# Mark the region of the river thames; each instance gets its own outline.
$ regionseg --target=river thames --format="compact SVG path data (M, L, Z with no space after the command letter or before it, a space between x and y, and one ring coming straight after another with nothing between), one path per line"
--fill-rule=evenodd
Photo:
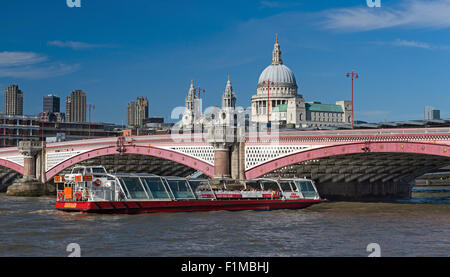
M432 203L417 201L390 203L371 203L337 202L324 203L301 210L251 211L227 212L165 213L133 215L100 215L58 212L53 208L55 199L51 197L31 198L10 197L0 194L0 256L39 257L61 257L68 256L67 246L72 243L79 244L82 257L188 257L328 257L332 256L355 257L366 257L372 253L367 251L367 246L372 243L379 244L381 256L395 257L424 256L450 256L450 251L450 200L444 200Z

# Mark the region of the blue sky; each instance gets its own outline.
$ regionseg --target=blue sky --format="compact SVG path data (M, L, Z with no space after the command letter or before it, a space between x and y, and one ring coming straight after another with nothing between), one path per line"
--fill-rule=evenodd
M355 99L356 119L372 122L423 119L424 106L429 105L441 110L441 117L450 118L450 77L450 0L381 0L382 8L369 8L364 0L332 1L289 1L249 0L207 1L81 0L82 8L68 8L65 0L2 0L0 12L0 87L3 94L5 87L17 82L24 93L24 109L26 114L37 114L42 110L42 96L52 93L61 97L63 112L65 99L74 89L83 89L87 94L88 103L94 104L93 120L118 123L126 122L126 105L141 95L149 97L151 116L163 116L169 121L172 109L183 104L191 80L206 90L203 106L218 105L229 73L238 99L237 104L244 107L250 106L250 98L255 92L259 75L266 66L270 65L275 33L279 34L284 63L294 71L299 87L299 91L307 101L318 101L328 103L351 98L350 82L344 75L353 69L361 75L356 84ZM0 101L3 110L3 95Z

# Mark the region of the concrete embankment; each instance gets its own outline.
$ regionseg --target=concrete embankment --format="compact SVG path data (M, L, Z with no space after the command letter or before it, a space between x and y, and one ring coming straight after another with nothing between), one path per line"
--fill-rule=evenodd
M32 197L36 197L48 195L54 195L56 192L55 186L49 183L44 184L34 179L28 178L22 178L16 180L12 185L7 188L6 195L11 196Z

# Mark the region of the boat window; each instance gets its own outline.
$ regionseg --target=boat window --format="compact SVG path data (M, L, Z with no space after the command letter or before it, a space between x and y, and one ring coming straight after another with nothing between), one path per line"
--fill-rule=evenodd
M92 168L92 173L107 173L105 169L101 167L96 167Z
M291 187L290 183L287 181L281 181L280 183L279 181L280 187L281 187L283 192L291 192L294 190Z
M315 192L315 190L311 182L309 181L296 181L297 184L302 192Z
M133 199L148 199L147 195L144 190L139 180L139 178L133 177L122 177L124 178L120 178L122 184L126 189L127 197Z
M299 192L299 190L297 186L294 181L290 181L290 184L293 190L293 192Z
M277 183L273 181L264 181L262 182L263 188L263 189L267 191L268 190L277 191L275 190L280 190L280 189Z
M196 198L195 197L192 192L188 185L187 181L183 179L174 179L172 180L167 180L167 184L168 183L173 194L175 198L186 199Z
M188 181L191 187L194 192L204 191L211 192L211 187L208 181L204 180L190 180Z
M151 198L160 199L165 199L170 198L160 177L149 177L147 178L141 178L142 181L146 190Z
M72 170L72 174L83 174L84 168L75 168Z
M316 197L317 195L317 194L311 181L296 181L297 186L299 187L304 197Z
M244 184L240 183L233 182L233 183L228 184L226 185L226 189L230 191L240 191L245 189L245 188Z
M251 182L246 182L246 186L247 190L251 191L253 190L258 191L262 189L260 184L258 182L254 181L249 181Z

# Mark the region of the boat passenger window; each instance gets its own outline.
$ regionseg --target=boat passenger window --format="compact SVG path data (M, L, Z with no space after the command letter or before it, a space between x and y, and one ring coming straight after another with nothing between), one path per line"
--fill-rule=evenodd
M188 182L183 179L174 179L172 180L168 179L167 182L168 183L173 194L175 198L186 199L196 198L195 197L192 192L187 183Z
M122 177L124 178L120 178L122 184L125 189L128 198L135 199L148 199L147 195L139 180L139 178L133 177Z
M260 191L262 189L260 184L257 182L246 182L246 187L248 191Z
M266 181L262 182L263 187L265 191L271 190L273 191L280 190L280 189L277 183L272 181Z
M245 188L244 184L240 183L232 182L234 183L231 183L226 185L226 189L229 191L241 191L245 189Z
M315 190L311 182L309 181L296 181L297 185L299 186L301 191L304 192L310 191L315 192Z
M299 192L299 190L297 186L294 181L290 181L290 184L293 190L293 192Z
M105 169L101 167L96 167L92 168L92 173L105 173L103 174L107 173Z
M72 170L72 174L83 174L84 168L75 168Z
M191 187L194 192L204 191L211 192L211 187L208 181L202 180L189 180L189 183Z
M141 178L142 181L146 190L151 198L158 199L166 199L170 198L160 177L149 177L147 178Z
M296 183L300 189L304 197L315 197L317 194L311 181L296 181Z
M295 191L290 187L292 186L288 183L290 182L284 181L280 182L279 183L281 187L283 192L290 192Z

